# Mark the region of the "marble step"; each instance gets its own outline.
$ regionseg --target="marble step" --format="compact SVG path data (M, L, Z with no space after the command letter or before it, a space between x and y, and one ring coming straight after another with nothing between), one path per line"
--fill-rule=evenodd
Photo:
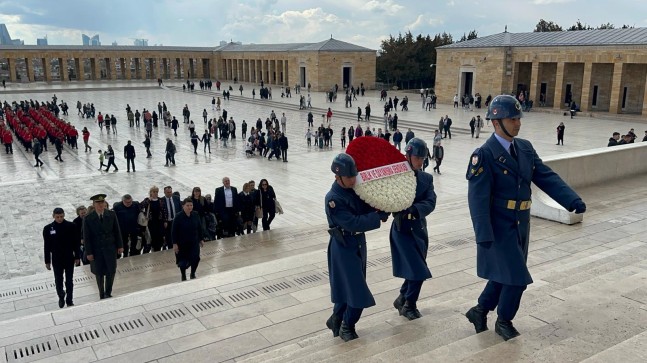
M409 321L402 317L398 316L394 310L382 318L393 327L382 331L372 332L367 336L360 335L359 339L346 343L338 344L316 352L311 353L297 359L288 359L284 361L307 362L342 361L352 361L361 359L368 354L373 355L379 352L401 345L406 342L414 341L430 334L440 333L456 325L461 319L461 315L456 313L456 307L466 303L464 297L438 303L428 300L420 303L420 307L424 305L427 309L433 311L414 321Z
M584 308L576 303L562 305L563 309L558 313L557 318L546 316L547 324L526 332L522 332L521 336L505 344L480 351L468 357L463 357L465 362L481 362L494 359L515 360L534 362L559 361L579 361L643 332L647 329L647 312L628 300L618 300L595 305L589 305ZM435 357L431 355L420 356L426 359Z
M604 363L613 361L631 363L641 363L647 361L647 331L643 332L602 351L582 361L582 363Z

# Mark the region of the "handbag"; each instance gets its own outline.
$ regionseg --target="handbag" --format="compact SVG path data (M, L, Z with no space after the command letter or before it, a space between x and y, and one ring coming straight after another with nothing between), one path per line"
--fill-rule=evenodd
M275 199L275 213L280 214L284 214L283 209L278 200Z
M138 225L142 227L146 227L148 224L148 216L150 208L150 206L148 206L146 213L142 212L141 211L138 215L137 221Z

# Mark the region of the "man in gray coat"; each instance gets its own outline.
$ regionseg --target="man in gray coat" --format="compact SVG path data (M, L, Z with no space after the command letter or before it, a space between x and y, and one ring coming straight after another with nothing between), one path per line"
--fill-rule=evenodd
M83 234L86 257L91 262L91 271L95 274L99 291L100 299L110 298L117 265L117 256L123 253L123 243L117 218L114 212L106 209L105 194L99 194L91 197L95 210L86 216L83 223Z

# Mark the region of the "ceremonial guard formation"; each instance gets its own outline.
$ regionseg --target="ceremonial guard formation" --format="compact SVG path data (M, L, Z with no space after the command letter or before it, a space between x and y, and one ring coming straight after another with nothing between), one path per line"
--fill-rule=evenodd
M426 261L429 244L426 217L435 209L436 201L436 196L433 185L433 176L421 170L428 153L427 145L422 139L412 138L406 146L405 151L407 160L415 174L416 180L416 192L413 204L408 209L393 214L393 221L390 232L390 243L392 258L393 275L404 279L399 295L393 304L400 314L410 320L418 319L422 316L417 308L417 303L424 280L432 277Z
M361 200L353 190L358 172L354 160L348 154L342 153L334 158L331 169L335 176L335 181L325 198L325 209L331 237L328 246L328 266L331 290L331 299L334 304L333 313L326 323L327 327L332 330L334 337L340 336L345 342L358 338L355 327L361 316L363 309L376 305L366 282L366 273L367 255L366 238L364 232L376 229L388 219L388 213L376 210Z
M512 322L519 308L522 295L527 286L533 282L527 267L530 226L531 182L568 210L577 213L584 213L587 207L580 197L554 172L542 162L530 142L516 137L520 131L522 114L521 105L513 96L502 95L494 98L488 108L486 119L491 120L496 132L482 146L474 151L469 162L466 175L468 182L468 202L477 245L477 274L488 281L475 306L466 313L466 317L474 326L477 334L487 330L487 314L497 308L498 317L495 326L495 332L507 341L519 335Z

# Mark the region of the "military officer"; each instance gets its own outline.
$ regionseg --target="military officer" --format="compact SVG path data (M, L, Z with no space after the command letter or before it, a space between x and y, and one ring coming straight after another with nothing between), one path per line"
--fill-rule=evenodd
M428 235L426 223L426 217L435 209L436 201L436 196L433 185L433 176L420 170L428 153L426 142L419 138L412 138L405 147L406 158L415 174L416 178L416 194L412 206L405 210L394 214L390 232L390 243L394 276L405 279L400 289L400 294L393 304L400 314L410 320L418 319L422 316L417 308L417 302L424 280L433 277L427 265L426 260L428 249Z
M123 254L123 243L117 218L114 212L106 209L105 194L99 194L92 197L94 211L86 216L83 223L83 229L84 243L86 256L91 265L91 271L95 274L99 291L100 299L110 298L117 265L117 256Z
M334 304L333 313L326 323L327 327L332 330L334 337L340 336L345 342L358 338L355 329L355 325L359 320L363 309L375 305L375 301L365 281L366 277L367 251L364 232L379 228L382 221L387 221L388 213L377 211L362 201L352 189L355 183L358 172L354 161L350 155L342 153L334 158L331 169L335 176L335 181L325 198L325 209L331 236L328 247L328 265L331 290L331 299Z
M542 162L529 141L517 138L520 129L522 113L520 104L513 96L501 95L494 98L488 108L486 119L491 121L496 131L483 146L475 150L470 159L466 175L468 182L468 201L477 244L477 274L488 281L475 306L466 313L466 317L474 326L477 333L487 330L487 313L497 308L498 317L495 326L495 332L506 341L519 335L512 322L519 307L523 291L533 282L527 267L530 225L531 182L568 210L582 213L586 211L586 204L558 175Z
M47 270L53 269L55 278L55 285L59 299L58 303L60 309L66 305L73 306L73 279L74 267L79 265L81 257L80 244L81 238L74 223L65 220L65 214L63 208L55 208L53 212L54 221L43 228L44 250L44 257ZM63 289L63 279L65 275L65 289Z

